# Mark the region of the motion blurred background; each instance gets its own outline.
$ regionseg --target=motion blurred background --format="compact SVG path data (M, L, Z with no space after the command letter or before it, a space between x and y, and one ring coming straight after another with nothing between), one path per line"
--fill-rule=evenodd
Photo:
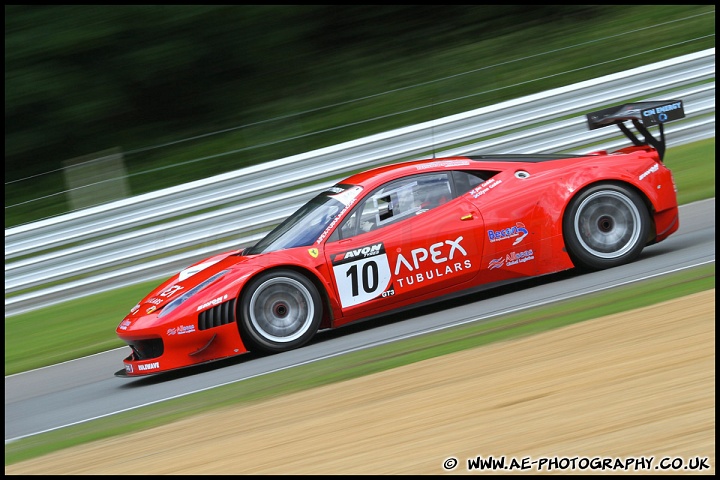
M172 6L150 5L112 6L42 6L5 5L5 228L22 225L76 210L153 191L336 144L713 48L715 44L715 5L448 5ZM5 376L121 347L114 328L134 303L158 283L154 280L8 317L6 272ZM39 441L16 442L11 452L6 444L6 464L78 443L137 428L135 418L119 416L116 424L102 423L88 432L83 425ZM703 147L689 177L714 183L714 140ZM656 297L676 297L692 281L683 280L651 287ZM294 371L292 381L268 381L273 384L314 385L326 378L314 371L299 377ZM654 403L640 417L657 412L659 384L653 380L651 396L640 390L638 398ZM362 358L363 368L331 366L333 382L341 369L355 376L377 364ZM715 397L703 390L708 406L694 399L686 402L703 415ZM236 393L202 398L202 411ZM679 422L694 435L704 431L681 415ZM714 264L698 274L714 287ZM162 407L156 414L141 418L140 423L155 422L166 414ZM602 299L602 304L625 308L629 301ZM631 342L633 358L644 355ZM581 309L595 315L597 310L584 303ZM92 466L92 460L82 453L83 466ZM692 181L687 190L705 191ZM706 310L683 308L697 316ZM172 438L172 452L183 451ZM417 359L418 345L413 343L412 359ZM684 375L681 389L691 393ZM632 398L623 385L622 399ZM59 471L49 462L44 471ZM447 375L443 374L443 391L447 391ZM599 444L591 437L593 453ZM627 445L614 443L610 451ZM393 366L400 356L392 352Z
M5 6L5 228L16 226L71 211L183 183L409 125L714 47L715 5L551 5L311 6Z

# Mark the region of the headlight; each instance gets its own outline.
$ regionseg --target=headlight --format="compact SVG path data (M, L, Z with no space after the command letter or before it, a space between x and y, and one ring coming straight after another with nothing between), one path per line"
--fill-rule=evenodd
M223 270L204 281L167 304L158 315L158 318L161 318L174 310L187 300L218 279L225 275L229 270Z

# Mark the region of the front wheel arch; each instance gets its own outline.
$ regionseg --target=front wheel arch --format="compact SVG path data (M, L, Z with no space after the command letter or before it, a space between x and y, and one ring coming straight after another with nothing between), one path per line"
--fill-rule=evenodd
M242 340L249 350L267 353L277 353L300 347L310 341L317 332L325 315L327 302L325 292L311 276L289 267L278 267L261 272L246 283L239 296L237 310L238 326Z

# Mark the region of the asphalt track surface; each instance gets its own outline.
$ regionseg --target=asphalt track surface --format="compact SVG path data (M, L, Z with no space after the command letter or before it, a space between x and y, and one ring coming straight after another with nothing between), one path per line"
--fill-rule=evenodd
M680 229L665 242L646 248L639 260L631 264L604 271L580 275L570 272L535 279L508 287L471 295L419 310L372 320L333 331L320 332L310 344L298 350L270 356L248 354L202 366L145 378L123 379L115 377L113 373L122 368L122 359L130 353L127 347L28 372L5 377L5 438L6 442L115 414L299 365L467 323L487 321L501 315L620 286L715 262L715 198L680 207Z

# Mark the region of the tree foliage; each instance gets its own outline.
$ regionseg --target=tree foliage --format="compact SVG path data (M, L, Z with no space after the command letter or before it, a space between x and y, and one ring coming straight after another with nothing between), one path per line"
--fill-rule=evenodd
M257 6L168 6L156 5L100 6L95 5L29 6L5 6L5 168L7 181L58 168L63 160L117 146L129 148L243 122L262 120L263 109L286 98L321 97L328 86L347 80L373 62L475 42L548 19L591 14L595 6L379 6L375 5Z

